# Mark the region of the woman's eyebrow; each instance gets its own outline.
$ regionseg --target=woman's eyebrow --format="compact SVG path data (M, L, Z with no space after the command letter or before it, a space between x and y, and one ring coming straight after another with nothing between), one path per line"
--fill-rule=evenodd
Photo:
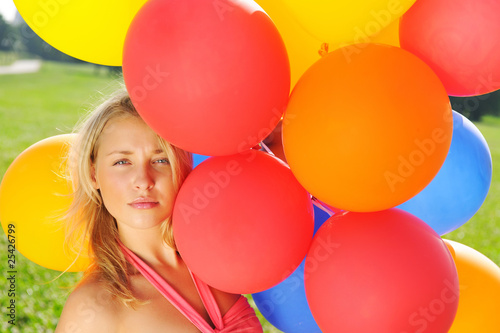
M105 156L109 156L114 154L118 154L129 155L134 154L130 151L113 151L109 153Z
M133 153L132 151L122 150L116 150L107 154L106 156L109 156L115 154L132 155ZM159 148L155 150L152 152L155 154L160 154L164 152L163 149Z

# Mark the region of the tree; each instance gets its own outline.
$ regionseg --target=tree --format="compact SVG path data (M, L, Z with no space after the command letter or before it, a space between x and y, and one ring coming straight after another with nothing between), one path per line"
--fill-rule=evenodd
M57 61L72 62L81 62L81 61L63 53L53 47L41 39L24 21L17 26L17 31L21 41L24 47L24 51L28 53L39 57L45 60Z
M477 96L463 97L450 97L451 102L453 110L457 111L472 121L480 121L482 116L488 114L500 116L500 90L499 90L486 94Z
M16 35L15 31L12 26L7 23L1 14L0 15L0 51L12 51L16 40Z

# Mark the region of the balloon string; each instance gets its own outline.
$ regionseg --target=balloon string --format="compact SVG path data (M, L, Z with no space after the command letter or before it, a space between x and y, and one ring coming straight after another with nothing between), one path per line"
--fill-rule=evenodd
M325 212L330 216L332 216L336 214L336 213L332 211L332 210L327 207L324 206L322 202L315 197L313 196L311 196L312 201L314 205Z
M330 216L337 214L334 212L330 209L324 206L322 202L315 197L311 195L311 199L313 204L317 207L325 212ZM261 142L261 147L269 154L275 157L277 157L275 155L264 142ZM284 163L288 166L289 165L285 162L282 163Z
M262 148L269 154L275 157L276 157L275 155L263 141L260 143ZM288 167L288 164L287 165Z

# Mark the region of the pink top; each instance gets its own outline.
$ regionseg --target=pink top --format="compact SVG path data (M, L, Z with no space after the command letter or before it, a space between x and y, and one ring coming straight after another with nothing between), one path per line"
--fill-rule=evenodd
M263 331L260 323L253 310L244 296L240 296L236 303L231 307L223 317L212 293L208 285L202 281L190 271L191 276L202 301L215 327L213 329L198 312L183 298L156 272L143 261L134 253L119 242L119 244L126 258L134 267L138 269L145 278L173 305L199 329L203 333L226 333L233 332L262 333Z

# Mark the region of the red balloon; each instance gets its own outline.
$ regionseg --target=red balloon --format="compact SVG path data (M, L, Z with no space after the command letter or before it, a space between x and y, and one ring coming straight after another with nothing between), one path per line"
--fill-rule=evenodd
M417 55L433 69L442 81L449 95L458 96L470 96L488 93L500 88L500 62L498 58L500 51L500 2L492 0L488 1L466 0L418 0L402 17L400 24L400 39L401 47Z
M131 24L126 37L124 48L123 71L126 87L136 108L147 124L168 141L184 149L200 154L213 156L234 154L253 147L268 135L280 120L287 102L290 88L290 69L285 46L278 31L271 20L255 2L250 0L188 0L176 1L150 0L139 11Z
M434 333L443 333L448 331L452 324L458 307L458 276L452 257L443 241L428 225L416 217L399 209L367 213L358 213L350 212L337 217L333 216L319 229L313 241L305 262L305 285L307 297L313 316L323 332L357 333L361 332L380 333L396 332L401 333L419 332Z
M247 294L263 291L282 281L298 267L308 251L312 239L314 226L313 209L310 197L294 177L289 168L276 158L259 151L249 151L248 154L209 158L194 169L182 186L176 200L173 216L174 237L179 251L183 259L193 272L209 285L226 292Z

